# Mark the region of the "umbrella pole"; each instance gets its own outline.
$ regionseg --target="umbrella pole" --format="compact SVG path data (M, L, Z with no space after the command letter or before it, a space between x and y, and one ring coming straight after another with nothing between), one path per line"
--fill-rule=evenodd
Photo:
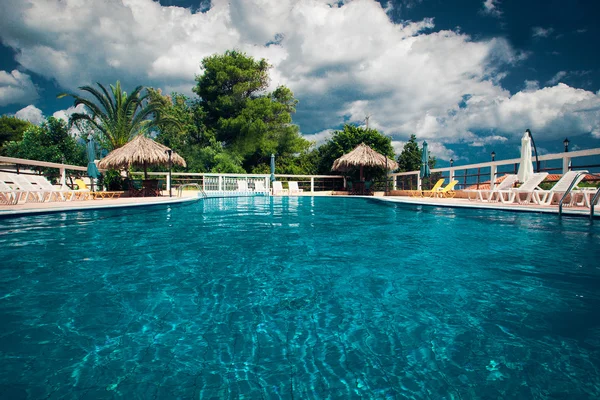
M360 181L363 181L364 180L363 175L363 165L361 165L360 168Z
M145 160L143 164L144 174L144 180L145 180L149 179L147 177L147 164Z

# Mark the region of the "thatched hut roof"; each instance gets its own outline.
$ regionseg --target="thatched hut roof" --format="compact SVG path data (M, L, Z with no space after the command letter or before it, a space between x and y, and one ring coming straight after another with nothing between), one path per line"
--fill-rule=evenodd
M142 135L139 135L124 146L114 150L98 162L98 167L103 169L128 167L132 165L138 165L142 166L153 165L167 165L169 158L166 152L169 148L153 140ZM186 166L185 160L173 151L171 157L172 163L177 165Z
M345 171L357 167L369 167L386 168L389 170L394 170L399 167L396 162L377 152L362 142L355 149L339 158L333 164L332 170L337 171Z

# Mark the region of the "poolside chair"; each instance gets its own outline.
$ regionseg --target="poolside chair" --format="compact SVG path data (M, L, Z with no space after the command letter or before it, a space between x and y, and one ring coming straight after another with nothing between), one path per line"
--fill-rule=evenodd
M495 185L493 189L485 190L467 190L463 191L468 194L467 195L468 200L478 200L482 202L488 202L499 201L499 191L507 190L511 189L518 180L517 175L513 174L506 174L504 178L499 184ZM471 197L471 194L475 194L474 198Z
M75 182L79 189L74 191L76 196L75 198L79 200L96 199L115 198L119 198L125 192L121 191L100 191L92 192L84 181L80 179L76 179ZM130 197L136 197L143 196L145 188L138 189L136 188L133 189L135 195L132 195L132 191L131 186L129 191Z
M288 181L289 194L291 195L295 193L297 194L303 192L303 189L300 189L298 186L298 182L294 181Z
M430 190L417 190L412 192L412 196L415 197L432 197L429 195L435 193L433 192L438 192L442 186L445 180L444 178L440 178Z
M249 192L248 183L246 180L238 180L236 181L237 185L237 191L240 192Z
M36 185L35 186L26 178L22 175L10 173L0 173L0 179L6 183L10 183L13 189L22 191L26 193L24 197L24 202L43 202L50 199L53 194L51 192L42 189Z
M58 189L51 184L44 176L38 175L31 175L27 177L31 183L38 185L41 189L46 190L54 194L56 199L63 201L72 200L75 195L75 191L68 189Z
M17 204L22 197L26 196L26 192L21 191L12 189L9 185L4 182L5 181L0 180L0 204L4 204L13 205Z
M275 181L273 182L272 183L272 194L274 195L278 195L289 194L289 190L287 189L283 189L282 182L280 181Z
M551 205L555 200L557 204L564 195L573 181L575 180L573 188L571 192L571 201L580 191L576 190L578 185L585 177L588 172L587 170L582 170L578 171L567 171L556 184L549 190L534 190L533 197L534 202L540 205ZM573 204L572 200L569 205Z
M264 181L260 180L261 181L255 181L254 184L254 192L260 192L265 193L267 192Z
M75 196L71 199L73 200L84 200L93 199L93 197L92 193L90 189L85 182L81 179L75 179L74 183L76 184L78 188L77 190L73 190Z
M429 197L452 198L457 194L454 190L455 185L458 183L458 180L452 180L452 181L443 188L442 188L437 191L433 191L427 192L426 196Z
M521 204L528 204L532 201L534 190L542 190L538 187L544 180L547 177L548 173L545 172L541 173L535 173L525 182L520 187L507 190L499 190L498 193L499 198L502 203L512 203L517 202ZM523 199L522 195L525 195L525 199Z

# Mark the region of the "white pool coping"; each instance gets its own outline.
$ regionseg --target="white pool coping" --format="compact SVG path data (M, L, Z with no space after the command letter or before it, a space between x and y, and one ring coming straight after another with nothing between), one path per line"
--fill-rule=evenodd
M416 198L405 196L388 196L384 197L372 196L361 196L386 202L418 205L459 208L476 209L495 210L513 212L523 212L553 214L558 215L559 210L557 205L543 206L535 204L508 204L494 202L490 203L458 198ZM562 215L567 216L589 217L591 211L586 207L579 207L563 206L562 211ZM600 206L596 206L594 212L594 218L600 217L599 210Z
M163 205L170 205L188 203L198 201L199 197L151 197L145 198L123 198L60 202L28 203L6 206L0 206L0 218L7 216L13 217L40 214L79 211L100 210L107 209L154 206Z
M125 198L63 202L28 203L8 206L0 205L0 217L13 217L38 214L122 208L191 203L201 199L193 194L186 197ZM525 212L551 214L558 215L558 205L548 206L495 203L486 203L459 198L426 198L402 196L382 196L328 195L332 197L361 198L375 200L384 202L425 206L493 210L508 212ZM563 216L589 217L590 212L588 208L582 207L563 207ZM600 218L600 206L597 206L594 213L594 218ZM311 193L303 193L299 196L311 196ZM234 197L224 195L218 197ZM289 197L287 196L275 196L279 197Z

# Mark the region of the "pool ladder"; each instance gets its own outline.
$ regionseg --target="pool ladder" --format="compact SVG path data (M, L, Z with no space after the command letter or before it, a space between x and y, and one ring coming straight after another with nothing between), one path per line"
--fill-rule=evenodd
M559 203L559 217L562 217L562 211L563 203L566 198L574 187L578 179L582 175L591 175L596 177L600 177L600 175L586 172L582 172L577 174L571 183L567 190L562 197ZM590 213L589 215L590 221L593 221L595 204L600 196L600 189L599 187L590 202Z
M188 183L186 184L180 185L177 190L177 197L182 197L183 189L186 187L196 187L199 191L202 198L205 199L208 197L206 193L201 185L197 183Z

